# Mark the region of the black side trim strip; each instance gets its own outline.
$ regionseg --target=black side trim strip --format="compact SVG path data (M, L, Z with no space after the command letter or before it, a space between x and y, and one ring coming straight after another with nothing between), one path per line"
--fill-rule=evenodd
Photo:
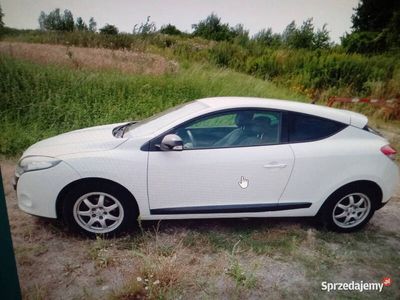
M164 208L154 209L150 209L150 214L155 215L185 214L201 214L224 213L233 213L256 212L277 211L284 210L288 210L305 208L309 208L312 203L304 202L300 203L292 202L294 203L270 204L254 204L226 205L204 206L182 207Z

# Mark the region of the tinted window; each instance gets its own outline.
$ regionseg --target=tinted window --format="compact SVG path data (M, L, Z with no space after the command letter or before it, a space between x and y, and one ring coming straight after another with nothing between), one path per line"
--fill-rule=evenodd
M180 136L184 143L184 149L219 148L229 147L248 146L276 144L280 141L281 113L275 111L253 110L238 110L236 111L223 112L199 118L176 129L174 133Z
M308 115L304 114L291 113L289 128L289 142L299 142L312 141L322 139L332 135L338 132L343 129L346 125L342 123L318 117Z

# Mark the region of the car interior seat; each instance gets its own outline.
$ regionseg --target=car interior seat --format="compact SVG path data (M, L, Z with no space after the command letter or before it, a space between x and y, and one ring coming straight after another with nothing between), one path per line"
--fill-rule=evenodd
M249 126L249 130L251 131L251 135L245 139L240 143L243 145L257 145L265 143L269 143L273 138L274 132L274 127L275 126L271 125L272 119L267 116L257 116L259 117L254 118Z
M250 126L251 122L253 118L254 114L253 112L244 111L242 112L238 112L235 118L235 123L238 127L229 133L221 139L214 143L214 146L227 146L240 145L243 140L249 137L251 133Z

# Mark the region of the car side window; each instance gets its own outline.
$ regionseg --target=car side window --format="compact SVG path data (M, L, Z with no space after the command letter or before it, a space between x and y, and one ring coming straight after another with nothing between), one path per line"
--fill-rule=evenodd
M224 127L236 127L235 120L235 114L233 113L227 113L229 114L224 114L207 118L201 119L198 121L193 123L188 127L186 127L190 129L199 128L203 128Z
M338 132L347 126L346 124L323 118L304 114L296 113L291 113L289 128L289 142L303 142L320 140L330 136Z
M273 111L249 109L250 110L238 110L218 113L200 118L188 123L183 126L176 129L174 133L178 135L182 138L184 145L184 149L224 148L229 147L251 146L277 144L280 140L281 122L281 112Z

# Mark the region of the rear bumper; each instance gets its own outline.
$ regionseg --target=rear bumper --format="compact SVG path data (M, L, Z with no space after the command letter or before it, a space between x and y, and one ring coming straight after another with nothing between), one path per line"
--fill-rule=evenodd
M400 176L399 169L398 165L394 162L386 158L387 162L387 163L385 167L383 168L381 173L380 180L377 180L378 185L381 187L382 191L382 206L386 203L395 195L397 186L399 183Z

